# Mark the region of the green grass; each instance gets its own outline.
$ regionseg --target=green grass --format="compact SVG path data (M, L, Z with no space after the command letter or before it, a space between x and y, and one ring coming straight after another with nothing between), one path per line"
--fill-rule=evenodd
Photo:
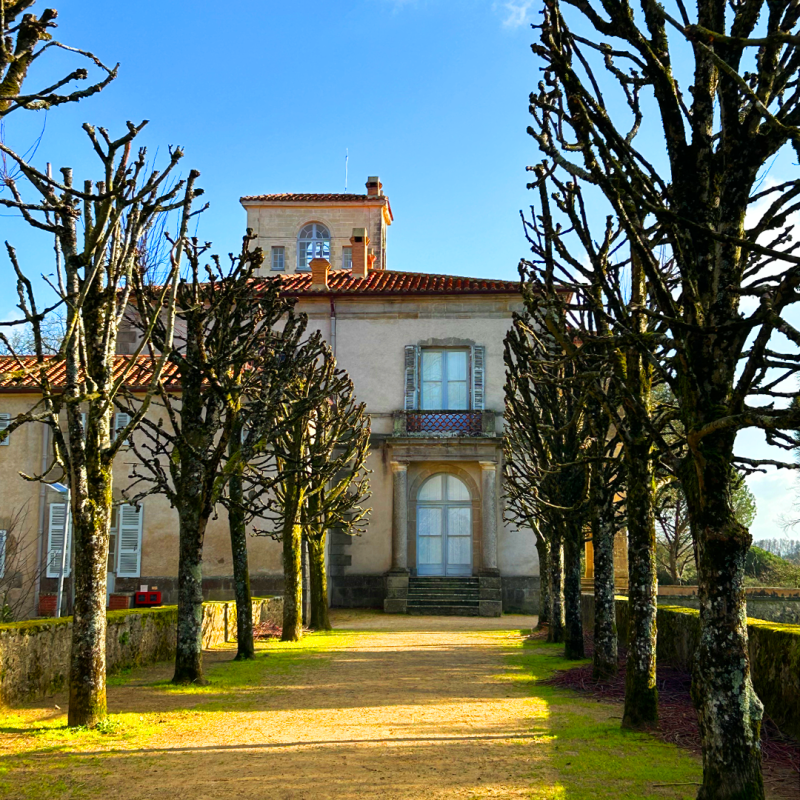
M531 776L534 786L531 797L537 800L652 800L656 798L694 799L701 779L701 766L698 759L686 751L645 734L621 730L622 704L599 703L576 693L541 684L556 671L587 663L568 661L563 658L563 646L530 641L509 654L508 661L513 670L505 677L531 694L538 712L535 730L537 743L547 748L547 758L535 760Z
M373 637L375 632L339 631L309 635L299 643L259 642L256 660L218 662L206 668L207 685L175 687L166 681L146 682L148 668L135 668L112 677L113 686L136 681L146 713L111 714L102 727L89 730L68 730L64 715L43 719L26 709L0 717L0 737L16 750L0 758L0 798L35 800L86 800L104 795L104 788L113 785L115 760L102 750L146 749L155 732L200 729L212 714L256 708L266 695L293 689L297 682L328 666L336 650L348 650L356 638ZM694 798L701 773L699 760L687 752L647 735L620 730L620 704L598 703L585 696L541 683L557 670L577 666L562 657L563 646L521 640L519 631L464 632L464 639L490 637L503 647L508 668L500 677L517 696L521 692L530 696L529 734L515 744L525 746L531 800L651 800L658 797L679 800ZM141 768L158 754L137 754L137 763Z

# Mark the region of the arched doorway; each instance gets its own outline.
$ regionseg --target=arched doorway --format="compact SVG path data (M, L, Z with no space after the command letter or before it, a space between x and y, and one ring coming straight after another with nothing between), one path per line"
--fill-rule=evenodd
M452 474L439 473L429 477L420 488L417 498L417 574L421 576L463 576L472 574L472 505L469 490L465 483Z

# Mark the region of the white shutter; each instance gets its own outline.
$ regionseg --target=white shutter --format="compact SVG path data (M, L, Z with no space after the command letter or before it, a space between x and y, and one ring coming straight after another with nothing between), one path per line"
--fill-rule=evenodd
M472 408L476 411L483 411L485 407L485 348L482 346L474 346L471 348L472 354Z
M118 556L117 561L117 577L136 577L140 576L142 529L142 506L126 505L120 505L118 512L119 516L117 547Z
M404 407L406 411L414 410L418 408L418 371L419 347L412 345L405 346L405 379L404 390L405 398Z
M48 554L46 573L47 577L59 577L61 566L62 550L64 546L65 525L69 524L69 530L71 534L71 520L66 503L55 503L50 505L49 509ZM64 575L68 576L70 572L70 556L71 536L67 534L67 549Z
M5 573L6 550L7 536L7 530L0 530L0 578L3 578Z
M11 414L7 413L2 413L0 416L0 430L4 430L8 428L11 422ZM7 446L10 442L10 435L1 441L0 445Z
M119 412L115 414L114 423L114 436L116 437L118 433L126 427L130 422L131 416L127 413L123 412Z

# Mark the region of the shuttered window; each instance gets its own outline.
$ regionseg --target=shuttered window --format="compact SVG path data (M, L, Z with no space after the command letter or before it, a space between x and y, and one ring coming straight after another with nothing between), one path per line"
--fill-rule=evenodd
M418 373L419 347L412 345L405 346L404 392L405 397L404 404L405 411L416 410L418 407Z
M11 415L7 413L2 413L4 414L0 414L0 430L4 430L8 428L11 422ZM0 445L7 446L10 442L10 434L0 442Z
M0 578L3 578L5 574L6 554L7 534L7 530L0 530Z
M482 346L472 346L471 351L472 381L472 409L478 411L484 410L485 406L485 348Z
M117 563L117 577L139 577L141 565L142 519L142 506L137 507L133 505L120 505L118 512L118 519L119 523L117 539L118 558Z
M49 509L48 554L46 572L47 577L59 577L61 567L65 536L65 530L69 524L67 532L67 548L64 571L65 576L70 575L71 519L67 512L67 505L63 503L55 503L50 505Z

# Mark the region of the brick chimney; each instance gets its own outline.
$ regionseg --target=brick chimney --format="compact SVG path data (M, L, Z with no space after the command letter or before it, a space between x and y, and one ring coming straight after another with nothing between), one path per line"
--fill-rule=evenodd
M352 248L352 277L364 278L367 276L370 265L367 256L367 247L369 243L369 239L365 228L353 228L350 240Z
M326 258L316 257L310 261L311 277L311 289L314 291L324 291L328 289L328 276L331 266L330 262Z
M367 178L366 187L368 196L380 196L383 194L382 189L382 184L378 176L371 176Z

